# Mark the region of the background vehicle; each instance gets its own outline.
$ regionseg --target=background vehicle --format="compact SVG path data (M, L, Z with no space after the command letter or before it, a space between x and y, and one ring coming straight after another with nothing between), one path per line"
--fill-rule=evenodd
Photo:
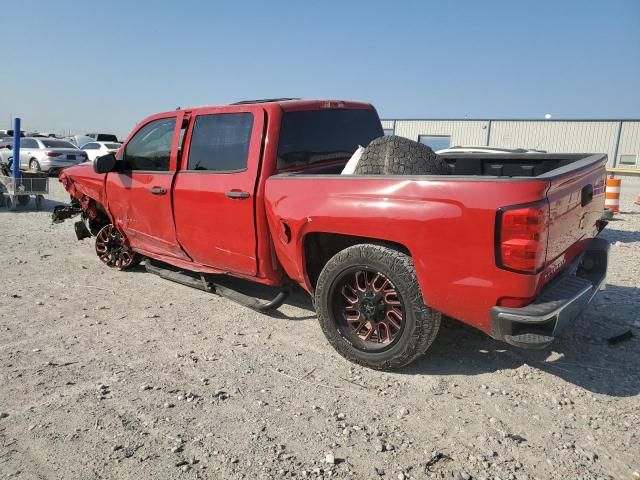
M63 171L59 179L76 200L69 208L54 211L55 222L80 212L89 230L96 235L96 253L106 265L125 270L147 257L147 269L164 277L210 291L217 291L260 311L280 304L290 284L298 284L313 296L320 324L327 339L344 357L372 368L389 369L404 366L425 352L435 338L443 313L517 346L539 348L550 344L563 325L575 318L595 294L605 278L607 243L595 238L602 228L606 155L522 153L504 154L455 153L438 157L426 146L401 137L384 137L379 118L371 105L346 101L268 100L167 112L149 117L136 127L117 154ZM284 289L282 294L265 306L215 284L219 274L228 274ZM358 145L366 145L353 175L340 175Z
M96 157L110 153L116 153L121 145L120 143L110 142L91 142L82 146L81 150L85 151L88 157L88 160L94 160Z
M78 164L87 159L87 154L69 142L57 139L25 137L21 139L20 152L20 168L35 171L52 172L56 172L63 168Z
M86 136L91 138L95 141L112 142L119 143L119 141L116 135L103 133L90 133L86 134Z
M73 136L67 137L63 139L71 143L75 146L79 148L79 147L96 140L91 137L90 137L83 135L75 135Z
M4 165L8 165L9 159L13 157L12 149L12 145L13 141L11 137L0 138L0 164Z
M14 131L13 129L1 129L0 131L0 135L4 135L8 136L13 137ZM25 132L21 130L20 134L21 138L25 136Z

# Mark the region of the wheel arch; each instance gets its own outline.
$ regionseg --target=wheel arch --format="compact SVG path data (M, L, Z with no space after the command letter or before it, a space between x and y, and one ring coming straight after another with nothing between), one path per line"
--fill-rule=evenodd
M78 202L82 209L82 216L87 219L86 226L94 237L101 228L110 223L112 223L108 210L98 201L92 198L87 195L83 195L82 199L73 198Z
M337 253L349 247L360 244L372 244L384 246L401 252L411 257L411 253L407 247L400 243L383 239L371 237L364 237L345 234L325 232L309 232L303 239L303 247L302 251L303 257L304 275L312 291L315 290L316 284L321 271L328 261Z

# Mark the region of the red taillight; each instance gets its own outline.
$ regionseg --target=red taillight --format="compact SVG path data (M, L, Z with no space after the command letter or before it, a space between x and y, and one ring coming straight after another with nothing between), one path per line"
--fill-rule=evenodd
M49 157L56 157L62 155L62 153L50 151L47 151L46 154Z
M497 220L497 244L496 253L498 266L514 271L533 274L538 272L543 267L546 257L549 220L549 207L546 202L523 207L509 207L499 210Z

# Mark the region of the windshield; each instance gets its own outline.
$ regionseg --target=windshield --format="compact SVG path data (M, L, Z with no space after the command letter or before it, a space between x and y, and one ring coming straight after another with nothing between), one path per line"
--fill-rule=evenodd
M383 135L381 123L375 111L367 109L331 109L309 111L287 112L283 114L278 151L277 168L281 169L333 160L348 160L359 146L366 146L374 139Z
M47 148L69 148L76 149L77 147L71 143L63 140L45 139L41 139L42 144Z

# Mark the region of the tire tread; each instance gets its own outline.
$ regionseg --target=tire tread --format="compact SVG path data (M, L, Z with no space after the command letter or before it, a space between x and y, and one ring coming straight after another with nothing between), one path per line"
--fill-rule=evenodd
M441 321L441 314L425 305L417 280L413 260L409 255L384 245L366 243L355 245L342 250L329 260L320 274L315 291L315 301L321 326L324 334L335 349L348 360L372 368L382 370L393 370L406 366L420 356L424 354L436 337ZM362 359L354 348L350 347L337 331L331 318L331 314L321 300L324 290L330 287L333 277L342 270L343 266L353 260L366 264L370 262L379 263L388 266L393 276L392 282L397 286L402 283L409 293L409 298L405 298L405 305L413 310L415 317L413 330L409 332L410 338L407 348L391 358L385 359L378 362Z
M399 136L384 136L373 140L364 150L354 173L361 175L446 175L450 173L448 165L443 158L434 153L430 147L421 143Z

